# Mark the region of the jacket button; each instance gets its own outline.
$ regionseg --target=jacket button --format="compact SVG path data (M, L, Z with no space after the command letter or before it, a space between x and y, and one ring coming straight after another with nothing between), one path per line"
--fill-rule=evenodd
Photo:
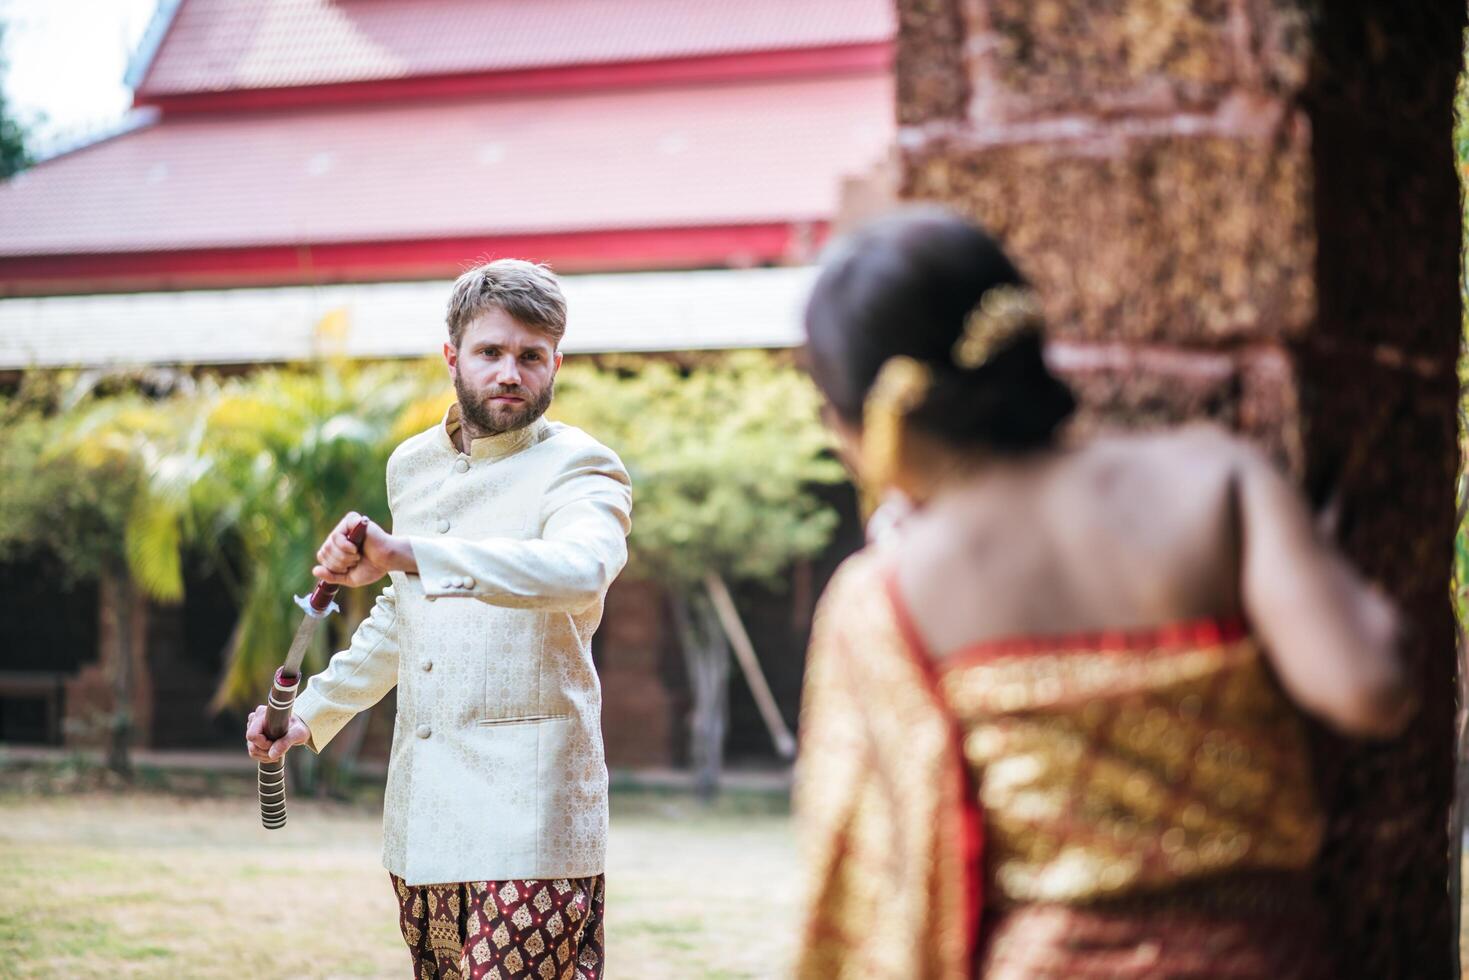
M446 519L441 519L437 520L436 528L439 533L447 533L450 527L450 522Z
M459 458L455 465L456 472L463 473L469 469L469 463L467 459Z
M425 724L417 727L416 734L420 739L428 739L431 735L431 729L429 725Z
M425 672L430 672L433 668L433 664L432 660L426 660L421 664L421 669Z
M454 578L450 577L441 580L441 588L448 589L456 587L458 581Z
M471 577L465 577L461 579L462 588L463 587L467 589L475 587L475 580Z

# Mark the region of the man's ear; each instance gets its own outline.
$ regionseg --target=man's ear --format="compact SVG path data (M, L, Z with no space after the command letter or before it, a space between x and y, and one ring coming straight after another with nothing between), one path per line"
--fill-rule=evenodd
M562 365L564 357L563 353L558 349L554 352L553 362L554 364L553 375L559 371Z
M458 349L452 342L445 342L443 346L443 354L445 361L449 368L452 377L457 366Z

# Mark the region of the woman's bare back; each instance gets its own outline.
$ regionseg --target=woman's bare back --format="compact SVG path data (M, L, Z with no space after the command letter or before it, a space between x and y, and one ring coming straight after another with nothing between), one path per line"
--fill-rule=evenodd
M1061 450L982 475L914 517L904 535L903 585L915 613L937 651L945 651L988 638L1148 626L1239 613L1239 529L1232 487L1234 476L1227 438L1211 428L1195 427L1172 433L1103 439L1072 450Z
M940 657L986 640L1158 626L1208 618L1244 616L1261 636L1287 690L1298 703L1341 728L1369 733L1392 730L1406 717L1406 687L1393 650L1394 621L1389 604L1361 581L1316 533L1301 497L1254 448L1216 427L1199 425L1168 432L1108 438L1010 463L991 464L943 494L907 521L900 541L899 587L928 645Z

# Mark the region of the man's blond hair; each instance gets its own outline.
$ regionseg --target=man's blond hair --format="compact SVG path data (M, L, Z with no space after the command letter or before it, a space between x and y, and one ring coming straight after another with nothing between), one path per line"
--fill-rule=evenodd
M516 321L545 335L558 347L565 330L567 313L566 302L557 278L547 266L518 259L499 259L469 270L456 279L447 307L446 318L451 343L458 349L467 324L489 309L499 308Z

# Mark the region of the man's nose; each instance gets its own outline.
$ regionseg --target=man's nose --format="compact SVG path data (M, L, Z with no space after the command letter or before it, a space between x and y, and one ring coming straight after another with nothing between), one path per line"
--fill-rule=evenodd
M507 356L500 359L496 364L495 379L496 383L506 386L520 386L521 380L517 358Z

